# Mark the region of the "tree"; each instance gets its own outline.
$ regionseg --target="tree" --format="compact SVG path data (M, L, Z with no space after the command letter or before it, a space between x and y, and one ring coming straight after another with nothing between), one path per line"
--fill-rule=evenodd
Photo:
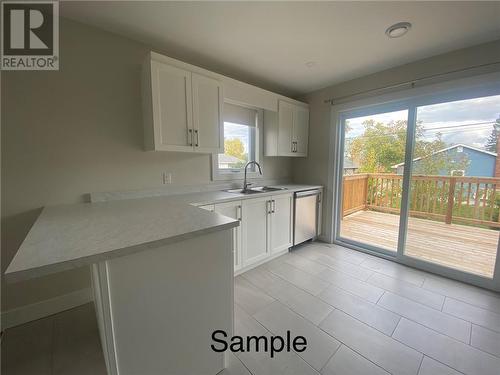
M362 135L351 140L346 146L346 156L360 164L359 173L386 173L393 172L392 166L404 162L405 156L407 123L405 119L383 123L371 119L363 122L364 130ZM461 170L467 168L469 161L466 154L454 155L449 152L436 152L447 147L439 132L433 140L425 140L422 122L417 122L416 127L416 135L414 153L414 158L422 158L414 164L414 174L436 175L441 174L450 174L452 170Z
M489 136L484 146L487 151L493 152L497 153L497 140L499 135L500 121L500 114L498 118L497 118L490 135Z
M225 154L233 156L241 160L245 159L244 153L245 155L245 150L243 142L238 138L232 138L230 139L225 139L224 142L224 152Z
M240 161L231 165L232 168L243 168L245 165L249 155L245 152L245 148L243 142L238 138L224 139L224 153L240 159Z
M347 151L352 160L357 162L360 166L359 172L364 173L390 172L392 165L396 164L404 160L405 147L406 141L406 121L399 120L397 121L392 121L387 124L370 119L362 123L365 129L362 135L353 139L350 143Z

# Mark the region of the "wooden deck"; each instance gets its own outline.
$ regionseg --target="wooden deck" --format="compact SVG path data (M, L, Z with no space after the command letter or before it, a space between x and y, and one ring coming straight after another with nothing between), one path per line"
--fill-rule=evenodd
M406 255L439 264L471 273L489 277L493 276L499 236L500 231L456 224L447 224L440 222L416 218L410 218L406 247ZM341 236L346 238L396 251L399 226L399 215L370 211L359 211L344 217L341 227Z

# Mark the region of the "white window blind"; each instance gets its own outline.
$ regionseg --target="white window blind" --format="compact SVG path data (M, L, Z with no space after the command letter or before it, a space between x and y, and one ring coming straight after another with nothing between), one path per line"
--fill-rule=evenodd
M228 122L238 124L254 127L256 126L256 110L251 109L236 105L228 103L224 103L224 111L223 115L224 122Z

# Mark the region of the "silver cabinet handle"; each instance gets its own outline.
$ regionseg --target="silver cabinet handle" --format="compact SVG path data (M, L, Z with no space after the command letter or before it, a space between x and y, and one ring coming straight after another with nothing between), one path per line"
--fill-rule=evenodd
M271 204L271 200L267 200L269 201L266 201L266 208L267 214L271 214L272 213L271 206L272 202Z
M199 133L197 129L195 129L194 132L196 136L196 140L195 147L199 147Z
M299 151L298 150L298 143L299 142L295 141L295 152Z
M276 207L275 200L272 200L272 213L276 213L275 212Z
M237 220L241 222L242 220L242 207L243 206L239 205L237 207Z
M193 146L193 132L192 134L193 130L192 129L188 129L188 134L189 146Z

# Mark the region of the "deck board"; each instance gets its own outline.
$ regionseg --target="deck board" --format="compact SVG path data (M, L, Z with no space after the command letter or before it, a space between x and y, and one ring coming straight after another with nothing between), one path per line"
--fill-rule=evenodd
M488 229L456 224L447 224L440 222L417 218L410 218L406 247L406 255L424 260L429 261L471 273L489 277L493 276L499 236L499 230ZM399 226L399 215L370 211L359 211L343 218L341 229L341 236L346 238L396 251Z

